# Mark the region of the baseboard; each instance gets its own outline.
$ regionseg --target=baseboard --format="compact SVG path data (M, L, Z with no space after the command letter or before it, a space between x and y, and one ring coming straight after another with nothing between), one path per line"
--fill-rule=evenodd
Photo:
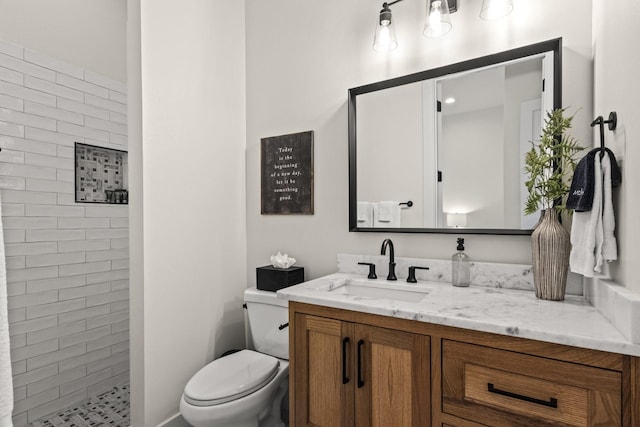
M159 424L158 427L191 427L184 419L181 415L180 413L179 413Z

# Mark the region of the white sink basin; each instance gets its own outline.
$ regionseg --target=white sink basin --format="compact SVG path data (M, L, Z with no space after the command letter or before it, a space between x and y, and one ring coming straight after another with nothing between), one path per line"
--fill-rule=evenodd
M358 297L380 299L395 300L407 302L420 302L432 289L421 286L411 285L388 281L378 283L371 281L347 279L341 284L335 284L327 290L331 293Z

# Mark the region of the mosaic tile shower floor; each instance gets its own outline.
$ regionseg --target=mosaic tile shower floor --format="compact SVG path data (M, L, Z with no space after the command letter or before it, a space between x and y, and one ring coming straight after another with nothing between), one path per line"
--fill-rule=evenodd
M122 385L114 388L97 396L85 400L78 404L32 423L31 426L36 427L72 427L105 426L122 427L129 426L130 406L130 394L129 385Z

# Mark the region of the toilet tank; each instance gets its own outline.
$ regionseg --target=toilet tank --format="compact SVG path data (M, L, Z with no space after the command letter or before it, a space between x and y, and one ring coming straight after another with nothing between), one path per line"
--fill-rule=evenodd
M248 288L244 294L244 300L246 304L249 323L249 329L255 349L256 351L279 358L289 360L288 300L277 298L275 292L264 291L253 288Z

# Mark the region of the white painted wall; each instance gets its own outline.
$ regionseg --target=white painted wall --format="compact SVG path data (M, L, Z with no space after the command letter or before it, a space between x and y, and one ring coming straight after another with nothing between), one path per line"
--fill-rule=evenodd
M632 0L611 0L606 2L594 1L593 22L594 92L594 116L601 115L607 118L610 111L616 111L618 115L618 128L613 132L605 130L606 144L616 155L623 174L621 187L613 192L617 224L619 262L611 264L611 272L616 282L640 292L640 264L638 260L640 236L640 224L638 220L640 209L640 122L640 106L637 99L640 92L640 82L637 77L637 71L640 67L640 57L633 47L640 38L640 3ZM599 133L594 132L594 143L599 145Z
M126 82L126 0L58 0L54 1L40 0L1 0L0 5L0 38L83 68L97 72L121 82Z
M445 258L455 251L455 236L438 234L404 234L348 233L347 88L369 83L557 37L563 37L564 104L580 110L574 123L577 137L582 141L591 141L589 122L592 118L591 3L583 0L518 2L513 13L503 20L491 23L478 19L479 2L464 2L452 17L454 28L444 39L426 40L421 34L425 3L420 1L397 3L393 10L400 47L389 56L377 54L371 48L376 17L380 5L370 0L307 2L292 0L261 1L246 0L247 60L247 282L255 283L255 268L268 262L269 254L284 250L299 260L298 264L305 267L307 279L335 272L337 252L376 254L384 237L392 237L399 256ZM310 129L315 130L315 214L311 216L260 216L259 138ZM530 236L466 236L467 252L474 260L531 263Z
M186 2L143 0L140 4L140 23L130 22L129 71L134 77L141 70L141 84L132 83L131 107L138 106L131 116L141 119L141 129L132 128L130 168L138 171L131 174L132 196L140 199L131 205L132 225L142 228L132 233L132 286L132 311L140 314L132 317L132 339L133 426L154 426L178 413L179 399L186 383L197 370L226 350L244 346L242 295L246 285L245 178L245 111L244 2L197 0ZM137 2L131 2L131 20L137 19ZM141 52L140 70L136 55Z
M128 0L127 5L127 64L129 139L129 170L130 196L129 204L130 282L130 295L130 390L131 404L130 421L133 426L144 426L145 412L144 384L145 380L144 357L144 312L144 239L143 226L144 222L143 201L142 113L141 34L140 0Z

